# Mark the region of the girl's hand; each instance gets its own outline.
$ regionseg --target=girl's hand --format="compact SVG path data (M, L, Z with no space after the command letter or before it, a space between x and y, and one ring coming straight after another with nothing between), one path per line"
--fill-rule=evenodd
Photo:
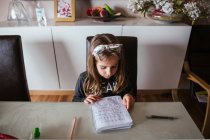
M133 105L135 101L135 99L133 98L134 97L129 94L125 94L123 97L123 103L128 111Z
M94 95L89 95L89 97L88 95L84 101L84 103L89 104L91 104L95 102L100 100L101 98L101 97Z

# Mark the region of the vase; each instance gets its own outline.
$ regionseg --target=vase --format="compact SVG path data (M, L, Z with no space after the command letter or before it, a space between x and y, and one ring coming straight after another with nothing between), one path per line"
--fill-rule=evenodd
M12 21L29 21L29 17L27 13L25 8L20 0L12 0L9 5L8 11L8 15L7 20Z
M158 13L154 13L154 11L148 11L147 15L150 19L154 20L155 23L166 24L168 23L181 22L183 18L183 15L181 14L172 14Z

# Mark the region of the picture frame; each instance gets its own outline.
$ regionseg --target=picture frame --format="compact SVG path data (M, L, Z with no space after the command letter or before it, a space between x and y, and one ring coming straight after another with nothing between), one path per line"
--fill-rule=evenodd
M75 0L54 0L54 17L55 21L68 22L75 21Z

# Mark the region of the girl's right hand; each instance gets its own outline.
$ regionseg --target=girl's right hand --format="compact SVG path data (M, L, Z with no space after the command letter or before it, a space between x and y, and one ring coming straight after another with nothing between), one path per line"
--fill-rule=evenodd
M89 104L91 104L95 102L100 100L102 98L100 96L94 95L89 95L89 97L88 95L84 101L84 103Z

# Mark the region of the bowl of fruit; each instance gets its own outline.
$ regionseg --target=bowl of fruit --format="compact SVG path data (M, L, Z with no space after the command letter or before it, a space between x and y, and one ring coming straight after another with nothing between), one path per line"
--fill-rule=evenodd
M86 11L87 16L90 18L94 19L95 21L108 22L118 17L122 16L123 15L119 12L116 12L112 9L106 4L104 4L104 7L96 7L88 8Z

